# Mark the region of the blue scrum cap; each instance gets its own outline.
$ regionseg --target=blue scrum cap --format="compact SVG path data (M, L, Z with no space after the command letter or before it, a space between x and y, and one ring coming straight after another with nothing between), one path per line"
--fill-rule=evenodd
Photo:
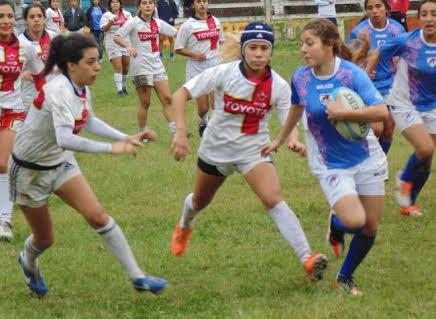
M241 51L243 51L247 43L254 41L263 41L269 43L273 48L275 39L273 31L271 27L267 24L259 22L254 22L247 25L244 29L241 36Z

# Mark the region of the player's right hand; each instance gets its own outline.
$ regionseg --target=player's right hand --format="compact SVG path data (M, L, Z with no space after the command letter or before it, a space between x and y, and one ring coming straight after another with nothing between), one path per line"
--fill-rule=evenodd
M194 51L193 53L192 51L192 59L199 61L204 61L206 58L205 54L202 54L204 53Z
M137 56L137 50L134 48L130 46L128 47L127 48L128 52L131 57L136 58Z
M171 146L171 152L173 156L176 161L183 161L186 157L188 155L191 153L191 149L189 145L187 136L186 132L182 131L177 131L174 136Z
M112 154L119 155L130 155L135 157L137 154L137 152L134 145L130 142L126 140L125 141L121 141L113 142L112 145Z

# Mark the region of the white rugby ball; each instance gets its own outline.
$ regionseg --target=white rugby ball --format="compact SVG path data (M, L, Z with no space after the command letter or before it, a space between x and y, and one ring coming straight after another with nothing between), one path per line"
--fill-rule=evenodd
M363 122L341 121L337 121L335 125L336 130L345 138L352 141L357 141L365 139L369 131L370 126L369 123ZM364 108L365 104L359 95L354 91L346 87L340 87L335 89L332 94L335 101L338 95L341 96L341 104L343 108L351 109L355 110Z

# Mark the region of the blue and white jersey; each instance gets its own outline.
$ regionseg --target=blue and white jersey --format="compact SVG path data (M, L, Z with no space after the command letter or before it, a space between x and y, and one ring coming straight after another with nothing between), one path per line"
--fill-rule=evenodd
M328 119L326 111L326 105L332 101L332 93L336 88L343 87L347 87L357 92L367 106L371 106L384 103L382 96L377 90L366 73L356 65L350 62L336 58L334 74L327 76L316 76L313 70L306 66L301 67L294 72L291 82L292 95L291 100L292 105L303 105L306 112L308 127L316 142L323 161L328 169L339 168L347 168L352 167L362 162L369 157L368 142L366 139L361 141L351 141L344 138L336 129Z
M426 43L424 39L422 29L418 29L412 32L403 34L385 43L380 49L380 56L388 57L397 56L401 57L398 64L391 95L388 100L388 104L399 107L415 107L418 111L423 112L432 110L436 108L436 43Z
M370 19L366 19L356 26L351 33L346 43L349 44L355 39L356 39L361 31L365 31L370 37L370 50L372 51L378 48L388 40L396 37L400 34L405 33L403 26L394 20L390 19L387 19L386 26L382 29L375 28L371 23ZM375 86L379 91L383 95L388 93L392 86L395 70L391 57L386 58L381 55L380 61L375 69L375 78L373 81Z

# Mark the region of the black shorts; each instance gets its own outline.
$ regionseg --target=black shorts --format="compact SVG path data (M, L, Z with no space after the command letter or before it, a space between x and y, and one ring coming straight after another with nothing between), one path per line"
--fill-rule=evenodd
M197 165L200 170L205 173L209 175L216 176L224 177L226 175L224 175L220 172L219 171L216 166L209 164L203 161L202 159L198 158Z

